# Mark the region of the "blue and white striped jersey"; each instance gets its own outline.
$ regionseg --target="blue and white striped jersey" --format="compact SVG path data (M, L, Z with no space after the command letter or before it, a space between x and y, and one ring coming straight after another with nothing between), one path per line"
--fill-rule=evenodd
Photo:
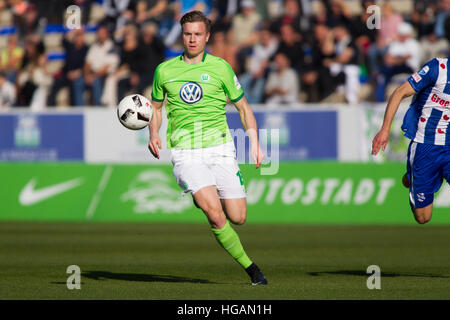
M404 118L402 128L406 136L416 142L435 145L450 145L450 77L449 58L435 58L425 64L421 70L415 73L408 78L409 82L414 89L416 93L413 98L412 102Z

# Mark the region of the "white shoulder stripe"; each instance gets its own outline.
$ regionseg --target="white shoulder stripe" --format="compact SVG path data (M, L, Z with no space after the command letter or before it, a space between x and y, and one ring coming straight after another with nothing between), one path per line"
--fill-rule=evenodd
M438 68L439 72L438 78L436 82L436 86L443 83L445 85L447 82L447 66L448 68L447 61L449 59L445 58L437 58L439 64ZM445 67L446 68L442 68L441 65L442 63Z

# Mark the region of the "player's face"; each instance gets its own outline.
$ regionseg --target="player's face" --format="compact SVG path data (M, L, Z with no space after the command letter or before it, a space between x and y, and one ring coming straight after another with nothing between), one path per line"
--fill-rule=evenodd
M206 30L205 23L201 22L194 22L190 23L185 23L183 26L183 44L185 52L190 57L194 57L198 55L203 53L205 47L210 35Z

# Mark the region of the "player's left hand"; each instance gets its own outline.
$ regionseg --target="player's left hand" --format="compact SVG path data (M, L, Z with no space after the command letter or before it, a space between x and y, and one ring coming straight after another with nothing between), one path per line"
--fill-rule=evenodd
M263 161L264 159L264 155L261 148L260 148L259 144L255 144L257 145L252 145L251 150L251 155L256 165L256 169L258 169Z

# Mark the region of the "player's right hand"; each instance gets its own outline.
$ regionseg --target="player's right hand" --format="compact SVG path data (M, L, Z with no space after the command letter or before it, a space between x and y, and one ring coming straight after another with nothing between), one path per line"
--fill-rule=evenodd
M383 130L384 129L380 130L374 138L372 142L372 155L377 155L381 147L383 151L384 151L388 142L389 136L389 131Z
M148 147L153 156L158 159L160 158L158 149L161 149L161 141L159 137L159 136L155 137L150 137L150 141Z

